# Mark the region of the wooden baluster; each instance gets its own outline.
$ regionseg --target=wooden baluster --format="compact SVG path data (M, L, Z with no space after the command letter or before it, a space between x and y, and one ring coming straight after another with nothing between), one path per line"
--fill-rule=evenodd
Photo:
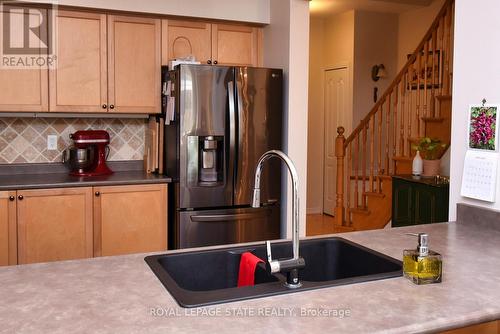
M385 170L384 170L386 175L389 175L390 171L390 146L391 126L390 128L391 114L390 110L391 108L391 99L392 91L388 96L388 100L383 102L386 103L386 130L385 151Z
M431 117L437 117L436 113L435 98L435 91L436 81L437 77L436 76L435 69L437 64L436 60L437 52L437 28L433 31L432 38L432 77L431 96L430 111Z
M346 181L347 179L346 196L346 205L345 216L346 226L350 226L351 224L350 210L351 206L351 189L352 181L351 183L352 163L352 143L351 141L348 145L347 169L347 176Z
M383 109L381 104L381 108L377 110L378 115L379 113L378 126L378 170L377 174L379 175L383 174L382 161L382 125ZM378 192L381 192L379 180L378 178L377 183L377 188Z
M370 192L374 192L373 186L374 178L374 162L375 164L374 157L374 149L375 131L374 133L375 125L375 115L373 115L370 119L371 124L370 127L370 177L369 175Z
M363 158L362 167L362 204L363 208L366 208L366 182L367 182L366 178L366 174L367 150L367 123L366 122L363 128L363 140L362 147L363 145L362 160Z
M451 94L451 76L450 65L451 43L451 5L446 12L445 18L446 36L445 38L446 42L446 51L444 56L445 58L444 72L445 78L445 83L446 87L445 92L446 96Z
M354 171L355 175L354 196L354 207L357 208L359 207L359 195L358 191L359 187L359 164L360 158L359 143L359 139L360 135L361 134L357 133L355 139L355 157L354 164L355 162Z
M392 145L393 143L392 152L392 168L394 175L396 171L396 160L394 159L395 155L396 157L397 143L398 123L398 92L399 84L396 84L394 91L393 113L394 114L393 123L393 140Z
M449 50L448 39L449 30L450 30L448 19L448 8L444 16L443 47L443 93L444 95L448 95L448 81L447 77L448 75L447 66L447 62L446 62Z
M413 102L415 93L411 88L408 93L407 111L408 113L407 135L407 138L406 143L408 147L408 155L411 156L411 148L412 128L412 124L414 121L414 110L415 106ZM414 74L411 74L408 79L410 86L413 84L413 80Z
M421 133L420 120L420 101L421 97L420 92L421 79L422 63L421 54L422 50L419 50L417 54L417 79L416 100L416 137L420 137Z
M424 71L423 80L424 89L423 100L423 108L422 117L428 117L427 103L428 85L428 72L427 72L430 65L428 61L429 51L429 41L424 42L424 66L423 73ZM424 128L424 133L425 131L425 126Z
M401 92L401 96L400 100L401 110L400 133L399 148L400 152L400 156L405 156L404 134L405 128L404 129L405 121L405 115L406 109L405 111L406 87L407 83L406 78L407 78L407 74L402 75Z
M335 218L337 225L344 225L344 171L345 141L344 133L345 129L342 127L338 127L337 130L338 136L336 137L335 148L335 154L337 161L337 168L336 191L336 197ZM349 181L347 185L349 186Z
M443 59L445 51L444 50L445 45L444 44L444 19L442 16L439 21L439 32L440 56L439 63L440 71L439 76L440 74L439 81L439 85L440 95L444 95L443 85L444 87L443 80L444 82L443 71L443 67L444 61Z

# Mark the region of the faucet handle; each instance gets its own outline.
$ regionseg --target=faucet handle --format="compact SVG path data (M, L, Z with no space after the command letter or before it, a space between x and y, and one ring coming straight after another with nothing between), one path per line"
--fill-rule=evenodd
M272 262L272 256L271 249L271 245L269 240L266 241L267 255L267 259L269 263Z

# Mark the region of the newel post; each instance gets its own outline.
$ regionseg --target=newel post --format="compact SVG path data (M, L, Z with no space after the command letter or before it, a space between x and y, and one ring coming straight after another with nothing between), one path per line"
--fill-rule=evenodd
M336 189L336 196L335 219L337 225L344 225L344 164L345 150L344 146L345 142L344 131L346 130L341 126L337 128L338 137L336 137L335 146L335 154L337 162Z

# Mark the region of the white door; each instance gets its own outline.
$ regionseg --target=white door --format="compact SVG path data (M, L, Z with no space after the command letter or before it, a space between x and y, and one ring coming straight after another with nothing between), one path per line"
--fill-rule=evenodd
M334 215L335 202L336 198L336 169L335 146L335 140L337 136L337 126L344 126L347 134L350 127L350 122L351 113L348 109L348 69L346 67L325 71L325 126L324 177L323 210L325 214Z

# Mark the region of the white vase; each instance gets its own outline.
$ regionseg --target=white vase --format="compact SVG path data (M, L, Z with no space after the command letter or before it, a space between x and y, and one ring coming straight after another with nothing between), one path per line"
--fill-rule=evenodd
M416 176L420 176L422 174L423 170L423 161L420 155L420 153L417 149L416 154L413 160L412 167L412 175Z

